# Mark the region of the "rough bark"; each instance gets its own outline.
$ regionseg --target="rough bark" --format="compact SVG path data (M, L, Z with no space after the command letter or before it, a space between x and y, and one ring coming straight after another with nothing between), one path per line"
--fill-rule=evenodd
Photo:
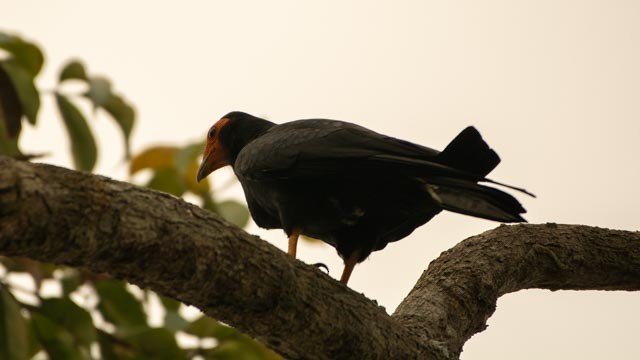
M95 272L107 272L113 276L172 297L197 307L207 314L225 322L256 338L271 348L289 358L350 358L355 354L363 354L362 358L410 358L421 357L444 358L438 349L425 342L420 342L372 301L335 281L314 267L292 259L272 245L235 227L209 212L173 196L102 177L47 165L26 163L0 158L0 255L25 256L38 260L87 268Z
M473 335L484 330L488 319L494 313L498 297L505 294L531 288L555 290L640 290L640 232L618 231L580 225L545 224L541 225L530 225L502 226L465 240L443 254L431 263L412 290L399 306L392 316L414 333L428 339L443 342L452 354L458 357L465 342Z
M288 358L388 358L444 359L457 357L465 341L476 332L482 331L500 295L525 288L635 290L640 289L640 234L569 225L529 225L499 228L466 240L434 261L392 317L374 302L342 285L315 268L293 260L273 246L227 223L215 215L172 196L98 176L45 165L19 162L0 156L0 255L24 256L43 261L82 267L98 272L108 272L113 276L178 299L249 334Z

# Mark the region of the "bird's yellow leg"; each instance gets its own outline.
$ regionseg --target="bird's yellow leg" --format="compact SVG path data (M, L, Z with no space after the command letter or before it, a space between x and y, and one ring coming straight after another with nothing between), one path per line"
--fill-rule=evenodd
M345 264L345 266L341 277L340 282L346 285L354 268L358 261L359 257L359 251L355 251L346 259Z
M288 247L288 254L293 257L296 258L297 246L299 236L301 233L300 229L296 228L294 228L292 232L289 236Z

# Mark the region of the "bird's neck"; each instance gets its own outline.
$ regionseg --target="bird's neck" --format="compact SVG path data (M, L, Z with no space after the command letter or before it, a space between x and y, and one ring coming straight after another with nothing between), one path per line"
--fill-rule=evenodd
M220 140L228 152L228 162L233 166L238 155L243 148L252 141L265 133L272 127L276 125L275 123L256 117L242 119L241 121L233 121L222 129L226 131L220 133Z

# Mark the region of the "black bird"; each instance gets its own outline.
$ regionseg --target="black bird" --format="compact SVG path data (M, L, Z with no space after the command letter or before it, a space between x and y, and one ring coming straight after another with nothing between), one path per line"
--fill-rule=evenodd
M441 152L416 144L381 134L348 122L323 119L298 120L278 125L243 112L230 112L209 129L202 162L197 175L198 181L220 167L231 165L243 188L251 215L258 226L269 229L282 228L289 237L289 254L295 257L298 237L302 234L319 239L335 247L346 264L340 281L346 284L355 265L368 257L371 252L383 249L388 243L402 239L443 210L506 223L525 221L520 214L527 212L514 197L500 190L477 183L493 183L529 194L526 190L499 183L484 177L500 163L498 155L487 145L474 127L467 127Z

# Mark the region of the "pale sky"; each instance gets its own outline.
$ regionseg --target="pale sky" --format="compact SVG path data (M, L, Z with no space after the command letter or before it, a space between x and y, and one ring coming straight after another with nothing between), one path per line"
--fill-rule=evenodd
M640 128L640 2L632 0L532 1L260 1L57 1L3 0L0 9L0 29L19 33L45 48L47 62L38 82L42 88L51 88L62 63L73 56L85 60L90 72L104 74L113 80L115 87L136 105L139 117L132 137L134 153L156 143L180 144L203 139L210 125L230 110L241 110L282 122L303 118L322 117L351 121L378 131L441 150L466 125L475 125L503 160L490 177L529 189L538 195L537 200L518 195L528 212L526 218L532 223L558 222L638 231ZM464 348L462 359L640 359L640 293L524 291L501 298L487 330L471 339ZM492 228L499 224L454 214L442 214L403 240L392 244L356 267L349 285L393 311L432 259L467 237ZM69 167L67 139L50 98L45 98L37 129L25 129L21 144L25 151L52 153L45 161ZM99 173L126 180L118 130L106 117L91 124L99 138ZM342 261L329 246L302 245L298 252L303 261L327 263L334 278L342 272ZM261 230L253 225L248 229L285 250L286 240L282 232ZM218 196L243 199L238 186ZM232 175L230 169L213 176L219 185Z

